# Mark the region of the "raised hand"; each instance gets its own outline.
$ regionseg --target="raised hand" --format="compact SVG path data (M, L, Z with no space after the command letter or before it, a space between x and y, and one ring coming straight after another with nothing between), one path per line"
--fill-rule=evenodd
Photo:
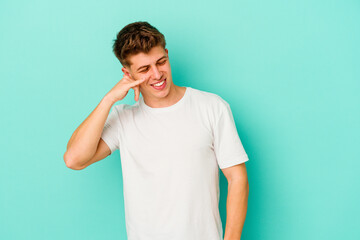
M140 92L139 85L147 79L147 77L135 80L132 78L126 75L124 75L122 79L108 92L108 94L114 102L119 101L125 98L129 91L131 87L134 91L135 97L135 101L139 101Z

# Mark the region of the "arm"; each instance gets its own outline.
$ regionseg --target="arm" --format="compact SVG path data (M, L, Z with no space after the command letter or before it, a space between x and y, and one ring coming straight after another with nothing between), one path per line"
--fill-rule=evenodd
M124 98L132 87L135 93L135 100L138 101L140 93L139 85L148 78L144 78L135 80L126 74L105 96L93 111L75 131L71 137L67 145L67 149L63 157L65 162L66 166L72 169L79 170L84 168L91 164L104 158L112 152L107 145L101 138L102 132L111 108L114 103Z
M103 158L110 154L110 150L107 146L105 142L100 139L103 128L106 120L111 108L114 103L112 99L107 96L105 96L98 105L93 111L81 124L75 131L72 135L67 145L67 149L64 155L64 159L66 166L72 169L79 170L85 167L86 163L95 155L100 156ZM96 150L101 150L101 154L99 151Z
M228 193L226 206L227 212L225 233L224 240L240 240L242 231L246 216L249 188L248 180L246 171L245 162L228 168L222 169L223 172L228 181Z

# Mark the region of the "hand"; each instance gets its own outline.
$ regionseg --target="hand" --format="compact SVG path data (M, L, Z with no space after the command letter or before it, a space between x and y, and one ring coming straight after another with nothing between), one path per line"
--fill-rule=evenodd
M134 91L135 97L135 101L139 101L140 92L139 85L147 79L146 77L136 80L126 75L124 75L122 79L109 91L107 95L111 98L114 103L120 100L124 99L131 87Z

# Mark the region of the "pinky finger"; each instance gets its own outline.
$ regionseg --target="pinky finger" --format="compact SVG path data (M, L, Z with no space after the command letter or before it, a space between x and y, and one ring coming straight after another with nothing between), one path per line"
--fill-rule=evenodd
M140 91L139 90L139 86L136 86L132 89L134 89L135 101L138 101L139 99Z

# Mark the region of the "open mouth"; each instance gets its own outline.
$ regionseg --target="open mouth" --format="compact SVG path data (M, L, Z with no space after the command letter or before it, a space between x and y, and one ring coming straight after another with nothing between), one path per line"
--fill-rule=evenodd
M161 90L165 88L166 84L166 77L164 80L155 84L151 84L152 87L157 90Z

